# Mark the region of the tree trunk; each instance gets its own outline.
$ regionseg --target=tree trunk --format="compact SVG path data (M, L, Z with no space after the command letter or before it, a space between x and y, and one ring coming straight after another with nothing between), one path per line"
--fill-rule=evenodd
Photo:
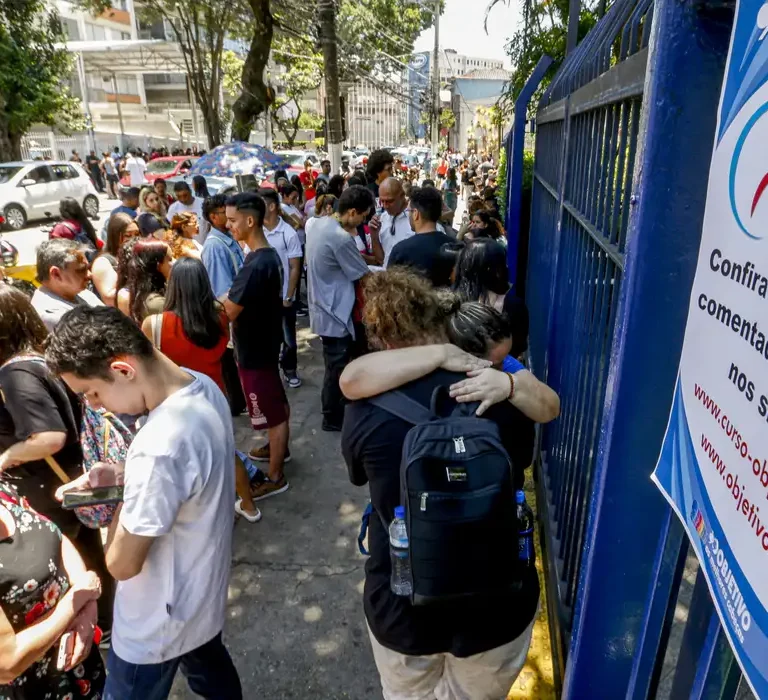
M319 27L320 41L323 52L327 106L326 104L327 149L331 162L332 172L340 172L343 141L337 48L336 33L336 16L334 0L319 0Z
M248 142L252 128L260 114L268 110L269 102L269 94L264 79L264 69L268 62L273 36L273 20L270 10L270 0L248 0L254 16L253 38L243 66L241 94L233 105L232 140Z
M16 161L21 160L21 135L10 131L5 120L0 119L0 162Z

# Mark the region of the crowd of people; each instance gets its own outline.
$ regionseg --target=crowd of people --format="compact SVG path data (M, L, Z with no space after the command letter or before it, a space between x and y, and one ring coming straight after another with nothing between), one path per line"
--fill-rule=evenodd
M418 606L390 592L389 523L400 500L399 456L410 424L366 400L399 387L410 400L427 405L439 386L457 403L477 403L477 414L498 424L518 488L533 454L533 423L553 420L559 412L558 396L523 367L528 331L528 311L508 282L504 232L493 200L485 195L494 185L490 158L446 154L417 186L394 175L392 154L383 149L370 154L365 171L315 176L310 166L299 178L278 170L273 186L226 196L208 195L205 182L145 185L131 168L141 155L133 152L114 171L124 167L132 179L101 233L96 232L74 199L61 200L61 221L37 251L37 287L31 299L14 286L0 285L0 678L0 698L166 699L178 668L202 698L241 699L241 683L223 640L234 516L253 524L263 517L256 503L289 491L291 393L301 386L297 320L305 316L322 346L324 376L320 399L323 431L341 432L341 447L352 484L369 487L372 512L363 606L385 698L503 698L524 663L540 595L535 572L529 572L512 593L472 598L456 606ZM103 513L104 541L83 512L61 508L68 490L122 485L122 500ZM254 431L266 431L267 440L242 453L235 447L232 418L246 411ZM468 216L454 229L459 196L468 201ZM96 645L110 648L104 663Z

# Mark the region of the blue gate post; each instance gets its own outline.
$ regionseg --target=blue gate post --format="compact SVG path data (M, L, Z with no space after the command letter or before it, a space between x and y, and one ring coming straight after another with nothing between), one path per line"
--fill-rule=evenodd
M655 653L648 640L661 634L664 617L654 603L656 595L670 597L670 590L656 590L659 567L675 570L675 557L660 557L663 527L674 528L667 518L670 509L649 478L659 452L670 409L700 239L717 108L730 31L729 22L712 22L705 11L689 0L656 0L655 4L628 238L627 264L619 304L606 395L606 406L588 514L587 529L570 649L562 697L569 700L627 697L636 654ZM667 586L675 577L664 576Z
M510 284L515 285L517 276L518 254L521 214L524 160L525 128L529 101L552 63L552 58L547 55L542 55L515 102L513 128L508 142L507 157L507 209L506 213L507 261Z

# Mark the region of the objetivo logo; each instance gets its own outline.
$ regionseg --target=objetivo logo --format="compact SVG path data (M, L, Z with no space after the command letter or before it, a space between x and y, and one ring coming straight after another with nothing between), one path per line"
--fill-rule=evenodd
M731 159L728 182L730 207L735 221L743 233L752 239L762 239L768 231L768 205L764 205L758 213L758 207L764 200L768 200L768 160L763 156L768 135L768 101L755 107L738 136ZM731 110L729 121L735 117L734 111L743 106L750 94L765 82L768 71L768 41L764 41L768 33L768 1L759 10L739 70L743 72L742 83Z

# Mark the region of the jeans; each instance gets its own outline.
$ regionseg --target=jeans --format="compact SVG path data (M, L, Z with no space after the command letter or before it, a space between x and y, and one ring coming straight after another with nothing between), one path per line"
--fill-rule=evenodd
M282 352L280 362L281 369L286 373L295 373L297 369L297 347L296 324L296 301L293 301L290 307L283 307L283 341Z
M321 396L321 400L324 425L329 425L340 428L343 423L345 400L339 386L340 375L352 358L353 339L349 335L341 338L322 336L324 365L325 371Z
M133 664L119 658L111 647L107 662L107 680L103 696L104 700L166 700L169 696L176 672L179 666L192 691L206 700L242 700L242 689L236 669L219 633L213 639L199 647L179 657L158 664Z

